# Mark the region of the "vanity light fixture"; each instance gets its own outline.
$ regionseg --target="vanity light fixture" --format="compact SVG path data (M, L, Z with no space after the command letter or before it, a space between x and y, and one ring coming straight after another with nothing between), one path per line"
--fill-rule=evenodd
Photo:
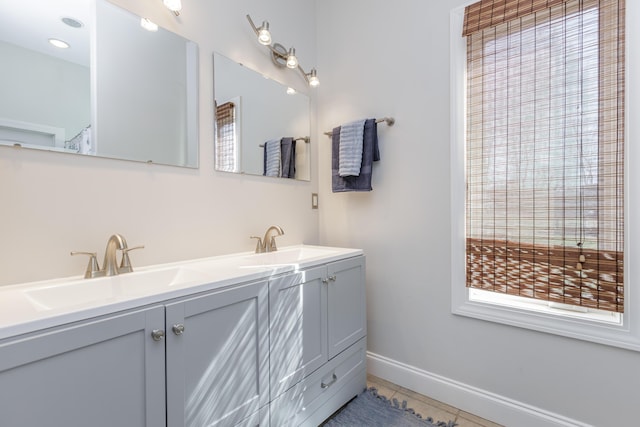
M287 60L286 64L288 68L292 69L296 69L298 65L298 61L296 56L295 55L295 48L291 47L288 53Z
M181 11L182 7L182 5L181 0L163 0L163 2L164 6L168 8L171 11L177 16L179 16L179 12Z
M65 49L70 47L70 45L64 41L58 39L52 38L48 39L48 40L50 44L58 48Z
M153 32L157 32L158 30L158 25L153 22L147 18L141 18L140 23L141 27L148 31Z
M318 77L317 78L317 73L315 68L313 68L305 77L307 78L309 85L313 87L317 87L320 83Z
M257 37L259 43L270 49L272 62L279 67L286 67L292 69L298 69L309 85L316 88L319 84L319 80L317 76L317 72L314 67L310 73L306 73L299 63L296 54L295 48L291 47L288 51L282 44L277 43L273 43L269 29L269 23L265 20L260 27L256 27L251 17L247 13L246 17Z
M258 40L260 44L268 46L271 45L271 40L272 42L271 35L269 29L269 24L267 21L263 21L262 26L257 29L258 35Z

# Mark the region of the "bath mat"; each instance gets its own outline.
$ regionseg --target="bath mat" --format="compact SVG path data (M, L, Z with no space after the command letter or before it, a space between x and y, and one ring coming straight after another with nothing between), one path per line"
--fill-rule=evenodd
M430 418L424 419L412 409L407 408L407 401L399 403L397 399L390 400L383 396L379 395L375 388L369 388L355 398L323 424L322 427L453 427L457 425L454 421L440 421L437 422Z

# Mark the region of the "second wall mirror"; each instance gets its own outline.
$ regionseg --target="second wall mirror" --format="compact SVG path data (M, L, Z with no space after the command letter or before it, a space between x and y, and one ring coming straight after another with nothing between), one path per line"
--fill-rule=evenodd
M215 168L219 171L269 176L310 181L310 102L307 95L296 92L282 84L217 53L214 53L214 99L216 115L214 119L215 133ZM273 153L276 148L281 149L276 160Z

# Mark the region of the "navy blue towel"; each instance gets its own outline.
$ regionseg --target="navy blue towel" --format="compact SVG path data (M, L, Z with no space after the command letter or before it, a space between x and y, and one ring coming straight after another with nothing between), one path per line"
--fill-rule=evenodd
M359 176L349 176L341 177L339 174L339 157L340 127L334 128L332 134L332 192L338 192L361 191L371 191L372 169L373 161L379 161L380 157L377 133L377 124L375 119L367 119L364 126L363 145L363 154L362 165Z
M281 139L281 177L286 178L295 178L296 142L292 137L285 137Z

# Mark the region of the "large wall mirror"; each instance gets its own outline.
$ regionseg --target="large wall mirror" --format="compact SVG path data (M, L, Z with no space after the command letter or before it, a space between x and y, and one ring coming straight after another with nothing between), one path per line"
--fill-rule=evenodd
M144 28L140 17L104 0L4 1L0 18L0 99L0 144L138 161L189 167L198 167L197 88L197 44L162 28ZM58 48L48 42L52 38L68 43L68 48Z
M214 63L215 127L215 169L221 171L286 178L310 181L310 102L309 97L215 52L213 58Z

